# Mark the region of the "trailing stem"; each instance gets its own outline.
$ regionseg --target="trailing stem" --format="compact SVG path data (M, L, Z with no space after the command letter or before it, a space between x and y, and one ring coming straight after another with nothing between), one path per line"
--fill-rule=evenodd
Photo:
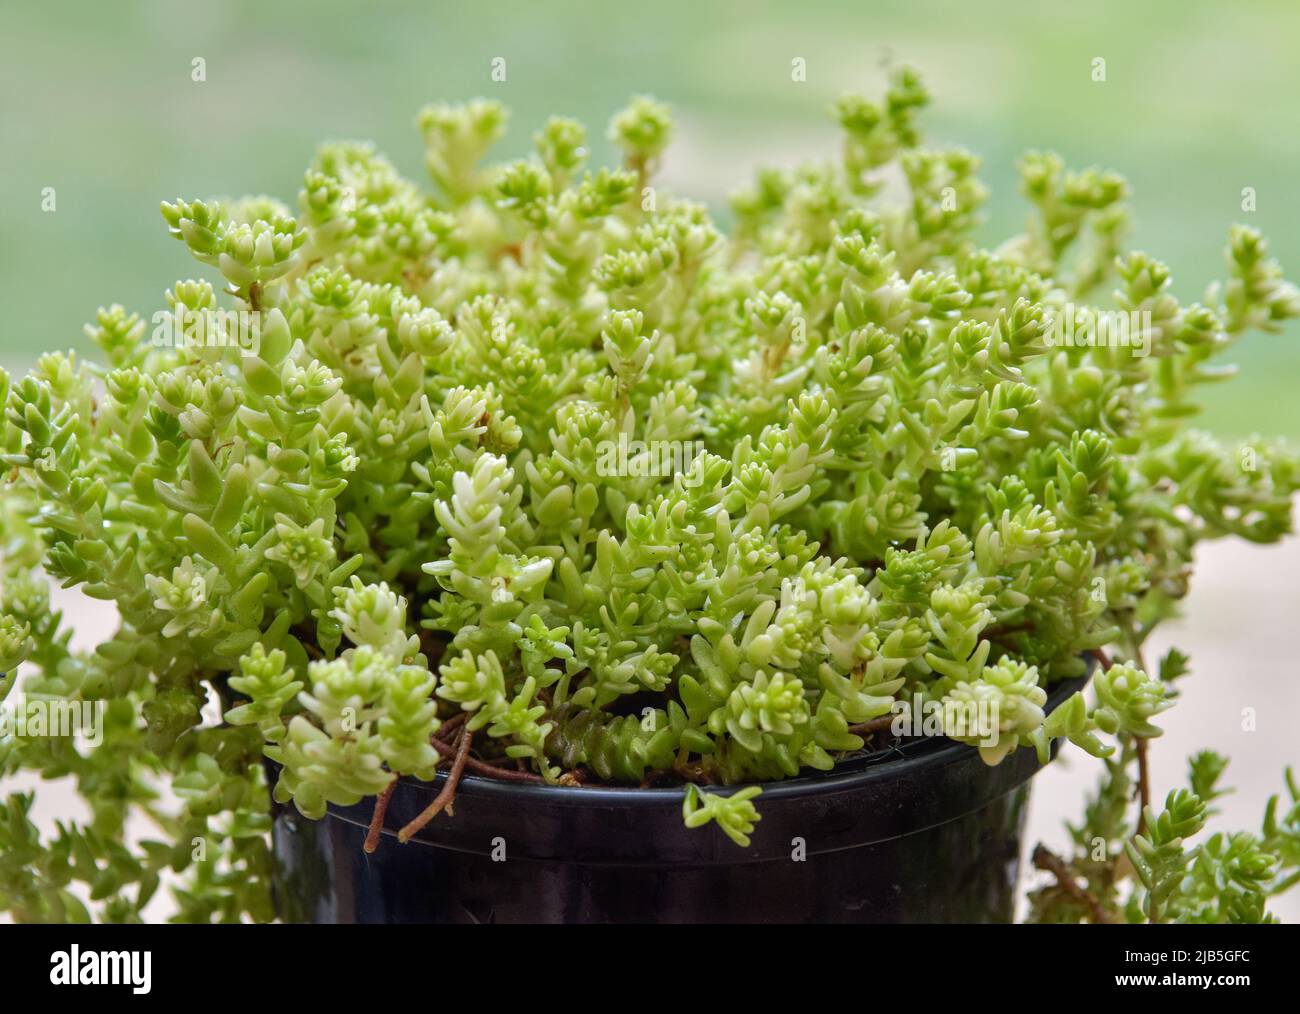
M1078 883L1065 862L1043 845L1037 845L1033 854L1033 861L1036 868L1052 874L1060 887L1075 900L1087 908L1094 923L1107 924L1114 922L1098 899Z
M398 783L399 778L395 775L393 779L377 798L371 822L363 847L364 852L371 854L376 851L381 837L388 805L392 795Z
M471 731L465 730L461 734L454 761L443 788L428 807L419 815L399 831L399 841L405 844L437 815L445 809L450 813L459 782L465 769L473 736Z

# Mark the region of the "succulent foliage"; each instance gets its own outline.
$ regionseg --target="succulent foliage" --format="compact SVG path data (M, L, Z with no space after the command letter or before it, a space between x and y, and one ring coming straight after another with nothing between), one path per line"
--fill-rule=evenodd
M997 718L992 730L949 729L990 761L1067 738L1107 764L1070 869L1113 912L1154 920L1264 919L1264 896L1291 883L1300 851L1295 784L1258 835L1216 835L1192 849L1222 763L1198 757L1189 784L1136 828L1134 769L1185 664L1153 677L1140 666L1142 642L1186 592L1195 545L1225 535L1269 543L1287 532L1300 463L1283 445L1228 446L1188 427L1198 389L1226 372L1211 362L1251 330L1276 330L1300 305L1256 231L1235 227L1227 244L1227 277L1193 305L1175 299L1166 266L1124 246L1126 185L1118 176L1034 152L1019 167L1031 213L1024 232L989 250L974 239L986 194L969 151L923 147L915 120L929 98L915 73L896 72L882 101L848 96L833 109L845 134L841 158L789 171L766 171L733 201L729 236L702 205L657 190L653 177L673 134L666 108L638 98L609 127L624 164L592 169L583 126L555 117L537 131L533 156L501 165L483 159L508 122L498 103L427 107L419 117L433 190L419 188L368 144L326 144L306 171L295 208L271 198L163 203L164 224L209 279L176 281L152 322L114 305L87 327L101 362L51 352L19 381L1 373L0 695L104 705L101 743L51 735L0 735L0 772L73 779L89 810L42 839L31 819L32 794L11 793L0 816L0 902L20 920L136 920L165 877L177 883L181 920L269 919L267 830L270 793L311 817L380 794L398 776L431 779L442 760L430 737L459 713L480 759L519 762L542 778L685 783L685 823L715 823L743 847L762 811L756 783L829 768L864 747L896 703L984 707ZM73 650L70 627L50 605L47 577L118 606L121 627L93 651ZM1047 688L1085 672L1087 653L1108 647L1122 660L1047 715ZM1059 885L1035 896L1039 918L1089 917ZM1089 860L1094 835L1114 844ZM157 828L131 832L130 814Z

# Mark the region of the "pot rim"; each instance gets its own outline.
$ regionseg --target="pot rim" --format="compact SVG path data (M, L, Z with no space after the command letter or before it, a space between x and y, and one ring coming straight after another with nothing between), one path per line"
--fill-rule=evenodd
M909 772L944 766L966 758L977 749L944 736L914 737L883 750L852 755L838 761L831 771L805 774L783 779L707 786L708 793L728 796L749 786L762 787L762 801L767 803L791 797L834 793ZM466 770L457 787L457 793L489 800L507 800L520 797L535 798L537 793L546 793L546 802L563 808L615 804L631 808L661 807L668 803L681 803L688 786L639 787L602 784L572 786L510 781L475 774ZM1049 713L1090 680L1098 660L1090 652L1086 657L1088 668L1083 676L1059 681L1050 688L1044 710ZM399 776L398 785L424 793L436 794L448 776L448 768L440 767L431 781L423 781L410 776Z
M750 847L740 851L725 835L701 835L683 825L680 811L686 786L651 788L605 786L557 786L468 776L458 785L455 820L430 822L409 841L438 849L488 855L497 839L511 840L511 858L580 865L708 866L789 859L792 837L805 837L808 855L818 855L904 837L964 818L1023 786L1042 767L1032 747L1017 748L992 767L985 765L974 748L940 737L917 738L888 749L847 758L833 772L760 783L762 819L752 832ZM430 782L404 778L390 798L384 837L416 818L445 783L446 771ZM330 805L327 817L363 833L373 819L374 801L363 800L351 806ZM1086 683L1091 670L1082 677L1061 681L1051 688L1046 705L1049 711ZM709 789L725 795L745 787L734 785Z

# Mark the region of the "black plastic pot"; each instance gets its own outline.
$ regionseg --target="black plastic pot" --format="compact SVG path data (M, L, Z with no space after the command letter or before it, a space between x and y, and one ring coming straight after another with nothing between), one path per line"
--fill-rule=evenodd
M324 820L308 821L290 807L277 807L274 820L277 910L285 921L330 923L617 922L1006 922L1012 919L1030 777L1040 768L1033 751L1023 748L993 768L984 764L975 749L943 739L910 740L889 751L843 760L832 773L768 784L757 801L762 816L748 849L740 849L713 826L687 830L681 818L682 789L567 788L510 783L467 776L458 788L454 816L438 815L411 843L400 845L391 829L372 856L362 850L374 803L332 810ZM386 828L400 828L425 808L442 785L442 775L431 784L404 779L390 799ZM1052 707L1083 684L1081 679L1056 687L1048 700Z

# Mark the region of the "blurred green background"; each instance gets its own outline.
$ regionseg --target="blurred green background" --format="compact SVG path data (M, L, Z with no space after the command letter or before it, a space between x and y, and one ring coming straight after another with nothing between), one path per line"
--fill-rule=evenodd
M760 163L789 165L833 151L837 137L824 109L844 89L877 90L888 60L920 67L937 99L923 120L931 142L958 142L982 154L993 194L984 236L992 242L1019 228L1025 209L1015 192L1014 159L1026 147L1053 147L1073 165L1100 164L1123 171L1134 186L1135 243L1172 265L1178 295L1194 300L1221 271L1228 224L1243 219L1264 228L1284 266L1300 278L1300 130L1300 4L1287 0L1237 5L1192 2L1018 3L680 2L604 5L588 3L435 3L65 2L0 7L0 363L22 370L45 348L85 347L80 328L100 304L121 302L149 317L170 282L200 270L165 233L157 208L159 199L266 192L293 203L314 145L328 138L371 138L407 172L422 176L422 152L412 117L427 101L488 95L513 107L513 127L500 153L521 154L548 113L567 113L589 122L598 159L610 156L603 125L630 93L650 92L675 104L679 126L662 181L724 210L725 196ZM1207 422L1225 435L1300 433L1300 327L1251 338L1236 355L1245 376L1210 392ZM791 82L792 58L807 60L807 82ZM506 58L507 81L491 81L492 58ZM44 187L56 188L57 212L40 210ZM1242 188L1257 191L1257 211L1241 212ZM1107 81L1092 81L1093 58L1107 61ZM206 81L190 80L195 57L206 60Z

